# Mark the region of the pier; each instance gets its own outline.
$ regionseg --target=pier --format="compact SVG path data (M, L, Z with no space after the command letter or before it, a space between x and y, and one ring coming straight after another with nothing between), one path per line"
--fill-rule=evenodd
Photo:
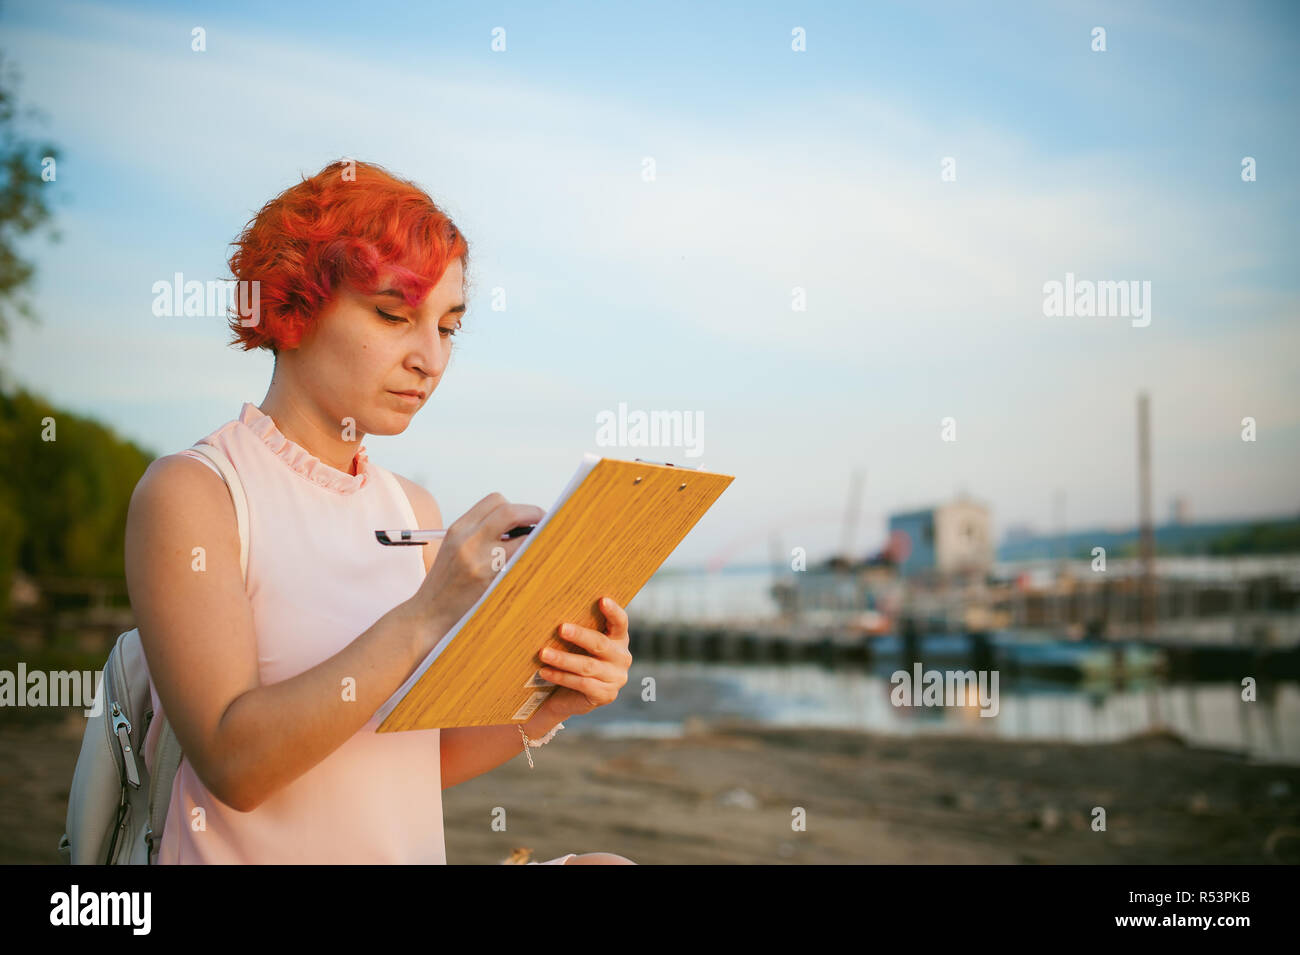
M830 624L796 626L775 621L768 623L699 623L654 620L636 623L631 632L631 652L636 659L736 663L817 663L825 666L903 664L916 660L942 662L963 668L1004 670L1009 675L1065 680L1159 675L1174 678L1234 678L1268 675L1272 679L1300 679L1300 645L1279 645L1262 630L1253 641L1237 644L1189 640L1132 639L1120 640L1068 640L1041 633L1008 631L924 632L919 630L876 636L859 635Z

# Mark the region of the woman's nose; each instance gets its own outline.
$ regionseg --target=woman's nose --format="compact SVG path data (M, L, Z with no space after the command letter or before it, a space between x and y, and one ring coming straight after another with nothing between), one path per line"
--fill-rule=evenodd
M450 356L449 344L443 341L441 334L435 326L432 336L425 335L421 338L420 347L412 359L412 365L428 377L436 379L443 373Z

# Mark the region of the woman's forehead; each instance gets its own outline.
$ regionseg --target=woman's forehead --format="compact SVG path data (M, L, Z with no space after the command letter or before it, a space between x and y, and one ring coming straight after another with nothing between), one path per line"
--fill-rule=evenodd
M385 299L394 304L408 305L407 290L395 272L387 269L379 273L373 291L367 292L344 280L344 284L348 292L357 297L365 298L374 297ZM427 289L421 299L414 303L414 307L420 308L439 298L445 298L452 306L461 302L462 282L459 275L460 264L455 262L455 272L450 265L438 284Z
M462 266L458 259L449 263L436 285L430 288L447 287L459 287L462 280ZM375 286L378 291L401 291L402 282L396 271L391 268L384 268L379 271Z

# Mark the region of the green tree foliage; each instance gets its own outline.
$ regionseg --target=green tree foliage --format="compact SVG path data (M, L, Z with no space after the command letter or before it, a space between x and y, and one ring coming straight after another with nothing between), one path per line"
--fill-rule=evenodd
M125 525L130 496L149 463L157 456L117 437L111 430L88 418L56 409L35 395L20 389L14 394L0 394L0 613L6 612L15 568L33 576L88 577L123 577ZM55 440L45 440L52 429Z
M1300 521L1255 523L1217 538L1208 545L1207 553L1218 556L1249 554L1271 554L1292 553L1300 551Z
M20 295L32 279L34 267L20 256L16 248L19 237L32 233L52 217L46 200L56 183L44 181L42 173L47 158L57 161L59 152L49 143L36 144L21 137L17 131L15 120L21 112L35 116L36 110L19 110L17 99L18 76L12 65L6 62L0 51L0 344L8 340L11 317L16 314L35 322L35 317L30 304ZM56 229L51 231L51 238L56 241L61 237Z

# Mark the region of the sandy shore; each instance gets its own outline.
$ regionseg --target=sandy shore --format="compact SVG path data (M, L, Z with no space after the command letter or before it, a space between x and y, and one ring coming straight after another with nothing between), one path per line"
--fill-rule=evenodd
M1188 748L1175 738L1156 736L1095 745L936 738L887 737L849 731L772 729L734 724L696 729L681 739L612 740L565 730L537 753L532 771L523 757L443 793L447 854L452 864L499 863L520 847L541 861L568 852L611 851L645 864L700 863L1292 863L1300 861L1300 767L1259 766L1235 754ZM64 827L67 792L80 743L79 722L0 726L0 863L59 863L55 847ZM1106 807L1107 831L1095 832L1089 826L1093 806ZM505 808L506 832L492 830L494 808ZM796 806L806 815L806 832L790 827Z

